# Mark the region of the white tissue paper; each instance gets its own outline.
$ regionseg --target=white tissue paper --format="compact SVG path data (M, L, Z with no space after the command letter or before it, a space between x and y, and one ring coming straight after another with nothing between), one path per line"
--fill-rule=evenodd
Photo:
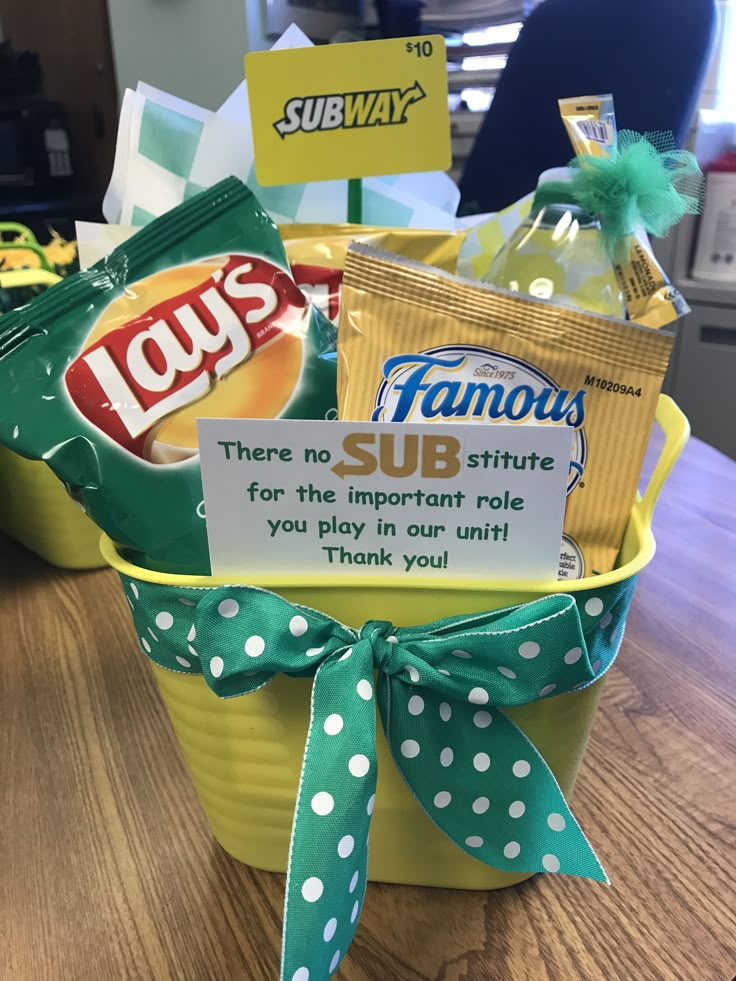
M140 82L135 92L126 91L123 101L112 177L102 207L107 222L142 226L202 190L233 174L247 183L276 223L303 222L339 223L347 220L347 181L335 181L263 187L256 180L247 87L243 81L217 112L209 111ZM363 181L363 224L453 229L460 191L444 172L368 178ZM293 25L273 47L277 48L306 46L312 43Z
M78 222L77 229L81 264L84 269L105 256L137 229L195 194L232 174L246 182L276 223L343 223L347 221L347 180L264 187L256 179L247 84L244 80L216 112L209 111L145 84L125 92L121 110L113 172L102 207L108 226ZM458 272L473 279L482 276L498 248L530 210L531 195L499 213L460 219L455 217L460 198L459 189L447 174L438 172L364 178L362 182L362 221L365 225L468 231L460 254ZM273 47L280 48L308 46L312 42L293 24Z

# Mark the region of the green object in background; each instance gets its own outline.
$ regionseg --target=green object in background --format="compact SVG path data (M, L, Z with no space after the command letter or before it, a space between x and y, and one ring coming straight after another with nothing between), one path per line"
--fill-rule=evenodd
M44 245L39 243L33 231L26 226L16 222L0 222L0 274L35 269L57 274L57 277L64 277L79 270L76 241L66 241L55 228L48 227L49 241ZM44 286L51 285L51 281L41 280Z
M0 222L0 273L5 273L27 269L38 269L48 271L53 271L44 251L32 231L25 226L15 222ZM9 235L15 236L9 240L5 237Z

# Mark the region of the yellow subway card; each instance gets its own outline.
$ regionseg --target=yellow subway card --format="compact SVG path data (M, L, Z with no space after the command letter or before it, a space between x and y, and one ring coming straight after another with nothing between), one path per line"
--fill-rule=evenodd
M250 53L245 57L258 183L264 186L401 173L449 169L451 157L446 54L444 39L440 35L327 45Z

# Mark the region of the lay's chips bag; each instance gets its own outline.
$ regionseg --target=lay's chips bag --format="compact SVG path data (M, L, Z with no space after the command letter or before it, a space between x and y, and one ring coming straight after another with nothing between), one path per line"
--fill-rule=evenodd
M139 564L167 572L202 574L210 571L195 422L198 417L323 418L334 414L336 403L335 331L293 282L277 229L244 184L231 177L151 223L94 267L71 276L27 305L0 319L0 442L24 456L46 461L92 518Z

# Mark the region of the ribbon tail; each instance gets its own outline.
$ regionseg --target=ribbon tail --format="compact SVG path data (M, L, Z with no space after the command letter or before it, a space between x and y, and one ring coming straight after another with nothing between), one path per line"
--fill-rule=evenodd
M429 689L422 690L423 711L413 715L406 710L407 686L399 681L392 681L392 716L386 728L393 757L408 786L434 824L463 850L494 868L513 873L549 871L580 876L608 883L607 875L571 811L549 766L523 731L495 707L481 708L455 698L451 700Z
M281 981L324 981L336 970L351 943L362 906L367 882L368 838L377 777L375 700L373 688L372 652L368 643L360 640L354 646L336 654L323 663L315 674L312 692L311 715L293 823L285 896Z

